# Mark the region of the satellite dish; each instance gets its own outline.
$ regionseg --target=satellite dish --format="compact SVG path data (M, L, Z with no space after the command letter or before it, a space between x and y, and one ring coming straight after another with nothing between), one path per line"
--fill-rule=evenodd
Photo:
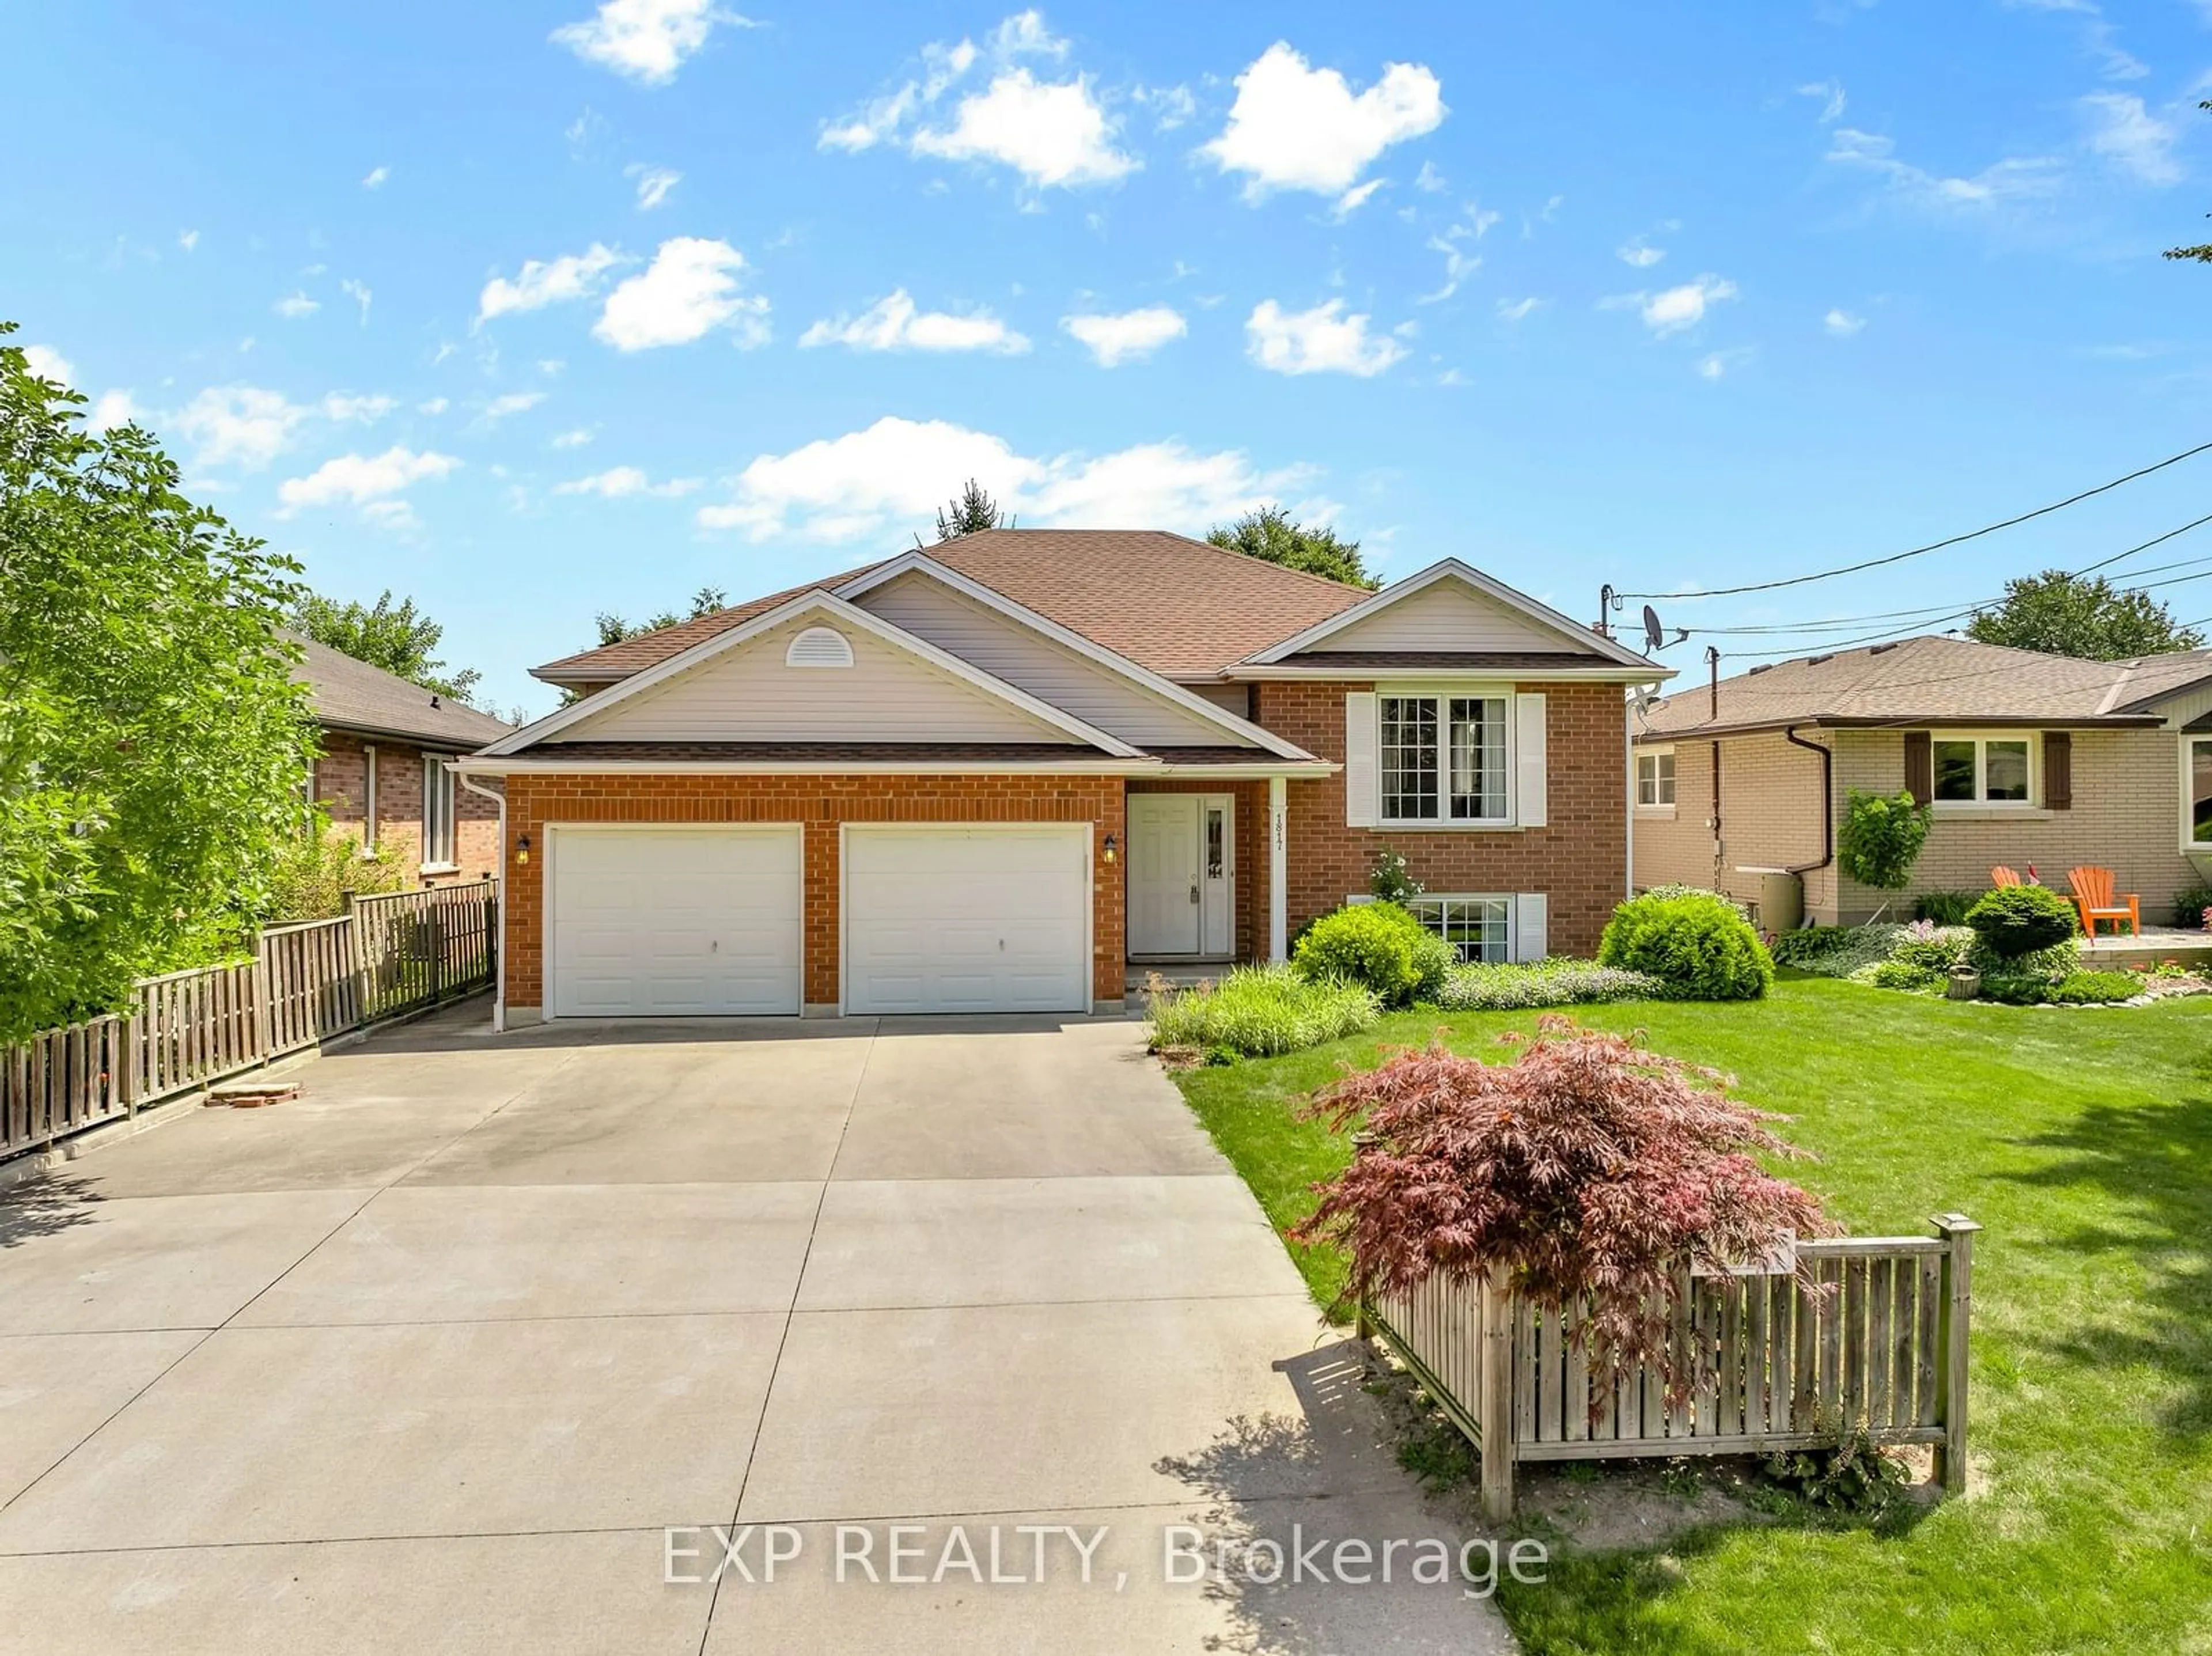
M1643 621L1648 652L1656 652L1665 644L1663 629L1656 610L1650 604L1643 607Z

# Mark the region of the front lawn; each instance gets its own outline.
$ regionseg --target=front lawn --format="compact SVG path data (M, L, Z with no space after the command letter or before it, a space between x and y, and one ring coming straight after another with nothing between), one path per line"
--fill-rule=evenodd
M1529 1656L1718 1656L1722 1653L2212 1652L2212 999L2111 1010L2042 1010L1931 1001L1833 980L1790 979L1762 1003L1718 1004L1647 1003L1575 1009L1590 1027L1646 1029L1653 1046L1734 1072L1739 1097L1795 1118L1779 1131L1821 1158L1792 1170L1856 1234L1926 1234L1926 1215L1959 1210L1978 1220L1972 1378L1972 1491L1896 1534L1819 1522L1746 1524L1703 1529L1663 1550L1564 1558L1546 1586L1510 1590L1504 1607ZM1176 1077L1194 1110L1282 1228L1311 1210L1310 1185L1342 1164L1349 1146L1294 1113L1306 1095L1388 1046L1424 1042L1440 1026L1455 1049L1488 1053L1499 1032L1532 1028L1534 1013L1395 1014L1361 1037L1273 1059L1189 1071ZM1340 1259L1291 1246L1317 1298L1333 1299L1344 1277Z

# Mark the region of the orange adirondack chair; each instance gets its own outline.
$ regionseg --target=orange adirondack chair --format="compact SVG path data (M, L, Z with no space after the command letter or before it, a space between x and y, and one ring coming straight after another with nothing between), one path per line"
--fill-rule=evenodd
M2014 887L2022 884L2021 878L2015 870L2008 866L1998 865L1991 869L1992 885L1996 888Z
M2139 896L2134 894L2115 895L2115 875L2110 869L2086 866L2069 870L2069 879L2087 934L2093 938L2096 936L2099 919L2127 920L2131 935L2140 937Z

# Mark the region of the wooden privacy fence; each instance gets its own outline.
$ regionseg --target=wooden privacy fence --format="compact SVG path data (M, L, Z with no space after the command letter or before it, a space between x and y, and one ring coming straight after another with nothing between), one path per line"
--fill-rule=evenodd
M1960 1215L1936 1219L1934 1236L1804 1240L1794 1251L1804 1277L1791 1271L1686 1277L1671 1324L1672 1358L1682 1367L1694 1356L1706 1380L1690 1398L1670 1404L1658 1374L1642 1366L1613 1385L1593 1386L1586 1354L1572 1339L1577 1316L1540 1310L1510 1295L1495 1280L1459 1284L1434 1275L1407 1295L1382 1296L1364 1308L1364 1321L1386 1338L1480 1453L1485 1513L1495 1521L1510 1515L1516 1462L1629 1457L1738 1454L1835 1443L1840 1433L1863 1426L1875 1443L1934 1445L1939 1480L1953 1491L1964 1486L1972 1234L1981 1227Z
M498 882L488 881L349 900L346 914L261 931L250 960L143 980L134 986L127 1010L43 1033L0 1052L0 1157L51 1145L63 1137L353 1028L483 987L495 975Z

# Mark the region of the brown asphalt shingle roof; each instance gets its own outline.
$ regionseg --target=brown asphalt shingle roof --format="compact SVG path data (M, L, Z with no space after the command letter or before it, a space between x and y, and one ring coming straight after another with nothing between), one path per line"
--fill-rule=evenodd
M1899 642L1794 659L1721 681L1716 718L1708 685L1685 682L1648 711L1638 739L1774 728L1795 723L1842 725L2033 722L2074 725L2145 723L2144 705L2212 676L2212 651L2147 658L2133 662L2098 662L1985 644L1962 638L1929 635Z
M1367 590L1328 580L1163 531L1011 530L983 531L923 549L931 558L1070 630L1165 676L1203 677L1343 611L1370 596ZM797 586L637 639L566 658L533 670L554 682L627 676L817 587L833 591L877 566L873 564Z
M436 748L470 751L507 736L514 727L501 720L309 640L294 636L305 658L290 670L293 681L308 685L310 703L317 721L325 726L366 734L404 737Z

